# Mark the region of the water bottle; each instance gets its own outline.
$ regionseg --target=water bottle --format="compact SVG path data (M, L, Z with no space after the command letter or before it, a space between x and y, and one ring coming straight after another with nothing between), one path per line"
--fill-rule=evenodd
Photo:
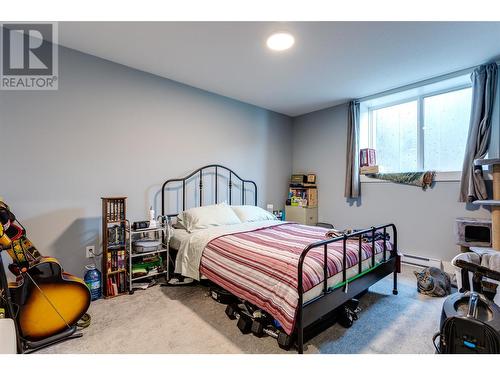
M101 271L97 270L95 265L88 265L84 267L88 270L87 271L84 276L84 280L91 294L91 300L94 301L101 298L102 294L101 283Z

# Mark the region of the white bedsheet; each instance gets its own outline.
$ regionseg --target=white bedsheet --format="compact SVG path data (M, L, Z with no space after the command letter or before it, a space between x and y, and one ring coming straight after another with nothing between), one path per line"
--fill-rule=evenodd
M192 235L184 229L173 229L173 233L170 239L169 244L170 248L177 250L179 250L180 246L180 244L188 238L188 237Z
M222 235L231 234L249 231L284 223L283 221L275 220L264 220L266 221L251 222L213 227L205 229L198 230L192 233L188 233L187 231L178 229L174 231L171 241L173 247L178 249L175 265L175 273L198 280L200 280L200 276L199 268L203 251L208 243L212 240Z

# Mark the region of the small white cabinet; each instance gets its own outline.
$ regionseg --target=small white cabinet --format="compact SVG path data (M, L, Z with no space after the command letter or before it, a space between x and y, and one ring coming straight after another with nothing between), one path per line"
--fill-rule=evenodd
M311 207L289 206L285 206L285 220L287 221L296 222L300 224L309 225L316 225L318 221L318 207Z

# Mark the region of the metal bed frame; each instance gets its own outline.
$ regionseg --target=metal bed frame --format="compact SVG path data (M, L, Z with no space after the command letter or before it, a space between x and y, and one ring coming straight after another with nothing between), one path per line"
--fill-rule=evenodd
M302 354L304 349L304 330L310 325L362 293L374 284L392 273L393 277L393 294L397 295L397 275L400 271L400 258L397 248L397 230L395 224L388 224L374 227L338 237L316 242L309 245L303 250L299 258L298 269L298 306L294 333L297 337L298 354ZM214 170L215 178L215 203L218 203L218 192L219 186L218 182L219 170L229 171L228 194L230 206L232 202L233 177L241 182L241 204L245 204L245 184L253 185L254 191L254 205L257 206L257 184L253 181L244 179L227 167L217 164L212 164L199 168L184 178L169 179L163 183L161 193L162 217L172 218L179 213L166 214L165 207L165 190L171 183L182 183L182 210L186 210L186 182L195 175L199 174L199 206L203 206L203 171L208 170ZM323 247L324 255L323 269L324 275L322 294L304 304L303 275L304 262L309 252L313 249ZM343 242L342 275L342 282L332 287L328 287L328 276L327 257L328 245L339 241ZM347 278L347 261L346 257L347 247L347 241L352 240L357 238L358 246L358 274L351 278ZM362 269L362 235L370 233L372 236L372 251L370 268L364 271ZM380 263L375 262L375 235L377 231L383 231L383 257ZM387 250L387 229L392 230L393 244L391 251Z
M189 179L198 174L199 176L199 206L203 206L203 170L214 170L215 180L215 190L214 192L215 204L219 203L219 183L218 185L219 170L224 170L229 173L228 194L229 205L232 205L233 196L232 192L233 186L233 177L240 181L241 185L241 204L245 204L246 201L245 196L245 184L251 184L254 189L254 205L257 206L257 186L255 182L250 180L246 180L242 178L232 170L224 166L217 164L210 164L196 170L187 176L182 178L170 179L164 182L161 189L162 211L162 216L167 217L174 217L178 215L178 213L170 214L165 214L165 190L169 184L182 182L182 211L186 210L186 183Z
M393 273L393 294L397 296L397 275L400 271L400 258L397 251L397 230L394 224L387 224L378 227L374 227L338 237L316 242L307 246L300 255L298 266L298 292L299 296L296 323L297 343L299 355L303 353L304 347L304 329L319 319L365 291L373 284ZM324 277L322 294L304 304L303 275L303 267L306 256L312 249L322 247L324 251L323 271ZM339 241L343 241L342 274L342 282L332 287L328 288L327 245ZM357 238L358 246L358 274L347 280L347 273L346 246L349 238ZM371 267L363 272L362 267L362 234L371 233L372 237ZM383 230L383 258L381 263L375 264L375 233L379 230ZM393 246L387 258L387 228L391 228L393 233Z

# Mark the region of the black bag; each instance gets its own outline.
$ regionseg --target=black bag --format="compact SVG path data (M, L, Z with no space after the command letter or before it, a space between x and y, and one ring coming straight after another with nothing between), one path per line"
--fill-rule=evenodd
M500 337L497 331L486 323L473 318L456 316L447 319L443 325L440 336L440 345L438 351L443 354L500 354Z
M226 305L239 302L237 297L233 295L229 292L222 288L214 286L210 288L210 296L216 301L222 304L226 304Z

